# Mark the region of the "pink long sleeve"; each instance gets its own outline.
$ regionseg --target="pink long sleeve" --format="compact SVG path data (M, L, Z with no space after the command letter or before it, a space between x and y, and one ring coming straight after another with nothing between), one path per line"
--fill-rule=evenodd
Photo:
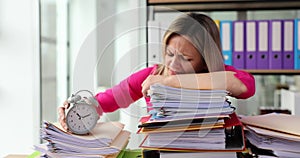
M241 99L246 99L254 95L255 93L255 80L253 76L249 73L244 71L235 69L233 66L231 66L225 65L225 70L228 71L232 71L236 72L235 77L236 77L247 87L247 91L244 93L243 93L236 97L236 98Z
M141 70L129 76L129 77L122 81L117 85L109 89L104 92L99 93L95 96L98 101L100 105L100 106L97 110L98 114L102 114L102 112L112 112L120 108L125 108L129 106L129 105L142 97L143 97L142 91L142 87L141 85L146 78L156 69L156 66L152 67L149 67Z
M109 89L104 92L100 92L95 96L98 101L100 105L100 106L97 110L99 114L102 114L102 112L112 112L120 108L125 108L129 106L129 105L142 97L143 97L142 91L142 87L141 85L146 78L156 70L157 66L158 65L155 66L146 68L135 73L129 76L129 77L122 81L117 85ZM242 81L247 88L247 91L244 93L236 97L237 98L241 99L245 99L250 97L254 95L255 91L255 82L254 77L250 74L244 71L238 70L231 66L225 65L225 70L228 71L232 71L236 72L235 76Z

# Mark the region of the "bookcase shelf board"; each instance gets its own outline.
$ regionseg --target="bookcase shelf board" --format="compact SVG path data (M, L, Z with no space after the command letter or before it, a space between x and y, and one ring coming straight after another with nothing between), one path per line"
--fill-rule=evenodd
M200 10L205 11L209 11L234 10L238 11L253 10L265 10L286 9L299 9L300 5L300 1L290 0L281 1L261 0L184 0L186 1L178 0L148 0L148 6L152 6L154 7L154 11L167 11L163 8L168 8L173 9L179 11L198 11Z

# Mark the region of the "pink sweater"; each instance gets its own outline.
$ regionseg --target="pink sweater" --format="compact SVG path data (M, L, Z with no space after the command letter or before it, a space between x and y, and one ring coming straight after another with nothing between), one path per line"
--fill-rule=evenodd
M157 66L152 66L154 67L149 67L141 70L129 76L129 77L122 81L117 85L103 92L97 94L96 97L100 105L100 106L97 110L99 114L102 114L102 112L112 112L120 108L125 108L129 106L129 105L142 97L143 97L141 84L142 84L144 80L156 70ZM247 88L247 92L243 93L236 98L244 99L248 98L254 95L255 91L255 82L254 77L250 74L244 71L238 70L231 66L225 65L225 70L228 71L232 71L236 72L235 76L242 81Z

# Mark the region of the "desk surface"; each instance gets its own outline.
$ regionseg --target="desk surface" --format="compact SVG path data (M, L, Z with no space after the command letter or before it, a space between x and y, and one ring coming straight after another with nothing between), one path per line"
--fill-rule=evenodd
M29 156L27 155L19 155L15 154L11 154L4 157L5 158L26 158Z

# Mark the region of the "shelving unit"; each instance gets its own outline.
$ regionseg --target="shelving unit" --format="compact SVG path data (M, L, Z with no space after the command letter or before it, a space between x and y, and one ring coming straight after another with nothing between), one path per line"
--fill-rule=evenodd
M238 18L242 19L246 17L245 12L247 11L278 10L298 10L300 15L300 0L283 0L285 1L279 0L183 0L147 0L147 6L148 12L147 21L154 20L155 14L157 13L177 11L183 12L194 11L238 11ZM255 75L261 75L265 74L272 75L300 75L300 70L286 70L282 69L278 70L271 70L265 69L267 70L244 70L251 73Z
M300 1L294 0L260 0L183 0L148 0L147 6L151 6L154 7L154 11L164 11L165 7L179 11L216 11L233 10L237 11L254 10L264 10L285 9L299 9L300 5Z
M255 75L260 75L264 74L273 75L297 75L297 74L299 75L300 74L300 70L292 70L276 69L271 70L267 69L263 70L255 69L254 70L248 69L243 70L245 71Z
M300 0L233 0L148 0L147 7L148 5L148 21L163 20L170 16L169 12L178 12L176 11L185 12L208 12L209 15L215 15L214 12L219 12L221 13L234 11L235 19L233 20L261 20L253 17L260 14L262 18L272 18L274 13L274 18L281 18L281 16L275 17L277 12L285 17L289 17L300 18ZM281 102L281 95L284 96L280 89L289 89L291 90L300 89L300 70L295 70L290 67L292 69L243 69L245 71L255 75L256 87L256 93L253 97L246 100L230 98L230 102L237 107L236 112L243 115L251 115L268 113L272 112L285 113L289 113L293 110L287 108L285 109L281 109L285 102ZM280 11L288 12L287 16ZM269 11L269 16L264 14ZM285 104L291 107L290 103ZM149 58L152 57L150 53Z
M300 0L147 0L148 15L148 21L159 19L160 20L169 16L169 14L163 15L161 19L157 18L155 14L174 12L208 12L210 15L210 12L227 12L236 11L236 20L256 20L251 18L256 15L265 14L265 11L278 10L283 11L287 11L293 15L296 18L300 18ZM233 105L237 106L237 112L241 112L242 115L252 115L272 112L283 112L287 113L291 112L290 109L279 109L284 106L279 104L281 94L280 89L289 88L298 86L299 90L300 70L288 69L245 69L245 71L255 75L256 87L256 95L246 100L231 98ZM273 14L268 15L272 18ZM149 58L152 57L150 53ZM297 82L295 78L299 79ZM264 17L269 17L267 16L261 16Z

